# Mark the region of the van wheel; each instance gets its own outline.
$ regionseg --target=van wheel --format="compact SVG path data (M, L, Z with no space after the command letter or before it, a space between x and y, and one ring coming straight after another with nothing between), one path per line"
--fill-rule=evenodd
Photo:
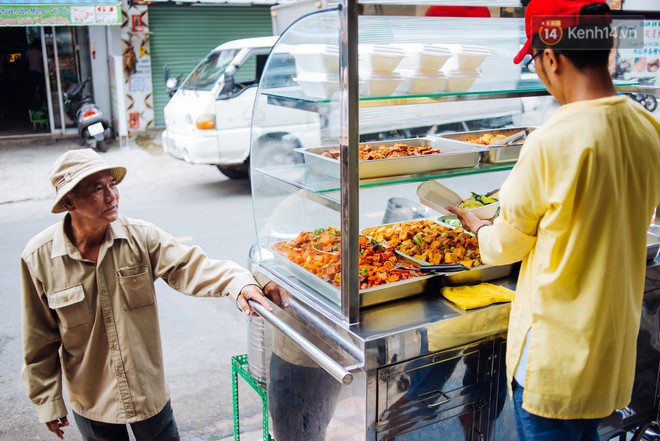
M217 165L218 170L227 177L231 179L245 179L249 177L249 164L242 164L238 165Z

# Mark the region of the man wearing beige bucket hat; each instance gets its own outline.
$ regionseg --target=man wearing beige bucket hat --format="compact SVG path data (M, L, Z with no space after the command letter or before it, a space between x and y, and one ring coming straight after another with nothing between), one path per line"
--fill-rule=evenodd
M23 300L23 340L24 362L22 380L42 422L60 439L64 438L63 427L68 426L67 411L62 394L62 383L66 386L76 422L85 440L129 441L127 423L137 440L165 441L180 440L165 382L154 280L161 278L173 288L185 294L200 297L230 296L244 313L253 314L247 300L255 300L270 309L259 286L248 271L231 261L209 259L200 248L184 246L172 236L148 222L128 218L118 214L119 202L118 184L126 177L126 167L108 165L91 149L69 150L56 160L50 172L50 180L57 193L52 213L67 213L61 221L43 231L30 240L21 257L21 269Z

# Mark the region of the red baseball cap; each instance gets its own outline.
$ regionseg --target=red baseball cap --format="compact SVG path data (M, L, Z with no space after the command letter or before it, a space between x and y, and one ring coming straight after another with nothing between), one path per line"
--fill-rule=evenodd
M526 9L525 14L525 28L527 40L523 47L514 58L514 63L519 64L527 54L532 55L532 37L539 32L542 20L534 19L536 17L561 17L561 27L565 29L571 27L576 26L580 24L580 12L584 6L595 4L606 4L606 1L596 0L531 0Z

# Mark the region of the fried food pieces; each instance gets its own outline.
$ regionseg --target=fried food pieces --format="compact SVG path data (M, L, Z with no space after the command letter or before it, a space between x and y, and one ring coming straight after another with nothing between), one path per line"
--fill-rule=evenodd
M341 284L340 237L340 230L334 227L328 227L314 230L301 232L294 240L279 242L273 245L273 249L317 276L331 283L338 288ZM396 255L393 250L361 234L359 239L360 251L359 271L360 277L360 289L365 289L422 275L420 271L408 261Z
M441 154L442 150L438 148L434 148L430 146L411 146L401 143L395 143L394 146L381 145L376 147L368 144L359 146L359 160L364 161L386 159L402 157L419 156L434 154ZM327 157L338 160L341 152L337 149L333 149L321 153L321 156Z
M393 247L400 252L415 259L434 265L443 264L454 264L459 263L469 268L482 264L480 255L477 237L467 233L461 228L453 229L447 226L441 225L431 220L416 220L375 227L364 230L363 233L375 240Z

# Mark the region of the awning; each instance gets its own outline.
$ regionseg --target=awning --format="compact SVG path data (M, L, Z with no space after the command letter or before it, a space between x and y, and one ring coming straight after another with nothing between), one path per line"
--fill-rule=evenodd
M108 25L121 25L121 4L116 1L102 0L67 0L65 4L57 0L14 0L10 3L6 0L0 0L0 27L15 26L85 26Z

